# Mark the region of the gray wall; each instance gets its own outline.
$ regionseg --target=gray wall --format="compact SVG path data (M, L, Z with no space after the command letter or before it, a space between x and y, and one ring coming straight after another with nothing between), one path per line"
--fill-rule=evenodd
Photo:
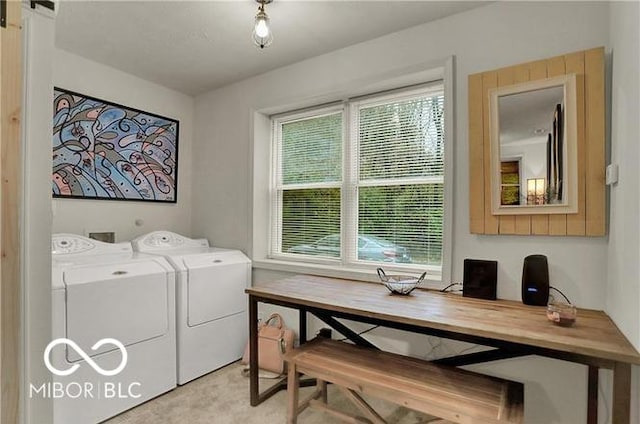
M352 87L393 77L417 64L436 63L451 55L455 55L455 113L453 245L452 277L455 282L461 280L463 259L469 257L499 260L498 295L503 298L519 299L523 256L533 253L546 254L549 258L552 284L560 288L579 306L612 311L621 303L621 311L612 313L627 336L639 347L637 313L640 302L637 264L616 267L617 278L612 282L607 270L609 263L616 261L617 253L612 253L607 238L562 237L480 236L469 234L468 223L468 154L467 75L474 73L598 46L609 47L609 7L608 3L511 2L492 4L457 15L352 46L267 73L196 97L196 117L194 169L194 185L193 232L220 246L238 248L250 253L257 240L253 240L253 213L253 196L264 197L264 193L254 193L254 160L259 165L269 162L267 154L252 158L252 152L264 152L268 137L254 135L255 112L281 111L329 100ZM586 369L582 366L539 358L510 360L475 368L526 383L526 421L533 423L584 422L586 417ZM435 341L399 332L377 331L368 335L386 348L419 356L438 355L461 349L453 344L438 345ZM254 269L254 284L288 275L285 267L278 271ZM605 423L605 415L611 408L610 394L606 390L601 395L600 421ZM617 249L636 248L638 232L636 221L631 240L617 244ZM631 297L623 300L614 295L623 280L630 288ZM630 138L613 139L621 148L631 148L637 161L637 149ZM628 38L622 30L612 31L611 37L624 44ZM638 206L637 191L623 194ZM602 382L609 385L610 373L602 371ZM631 133L632 122L617 123ZM296 324L295 314L286 314L292 326ZM610 24L615 25L622 17L617 17ZM614 297L607 303L607 295Z
M610 216L609 243L606 282L607 289L606 310L626 336L639 348L640 342L640 192L638 188L640 180L640 145L639 141L640 125L638 118L640 114L640 2L613 2L610 11L610 43L612 51L610 74L611 82L610 90L611 102L610 117L611 163L619 164L619 182L610 189ZM640 389L640 367L634 367L635 396L632 396L632 422L640 422L640 402L638 394Z
M58 199L53 200L53 233L67 232L84 235L88 232L115 231L116 241L126 241L154 230L169 230L189 236L191 235L191 213L192 183L191 162L193 133L194 99L188 96L131 75L88 59L57 49L54 54L53 73L53 81L55 86L146 111L179 120L178 161L178 187L176 204L166 204L135 201L121 201ZM143 225L136 225L136 220L141 220Z
M491 236L470 235L468 228L468 161L467 76L473 73L588 48L608 45L608 6L602 3L530 3L510 2L492 4L457 15L359 44L286 67L219 89L196 98L196 132L194 146L194 192L200 193L193 200L193 233L208 237L213 244L250 251L252 243L252 209L251 196L253 168L251 156L253 138L252 121L254 112L288 105L299 106L313 102L367 79L372 80L394 74L413 65L434 62L455 54L456 72L454 167L453 280L462 278L462 259L472 257L499 260L499 296L518 299L523 256L539 252L549 256L553 284L562 288L579 305L597 308L604 308L607 250L607 238Z
M546 254L549 258L552 284L560 288L579 306L608 310L629 339L639 348L638 321L639 290L637 253L633 265L615 265L614 281L608 271L609 262L617 262L618 254L611 250L637 252L637 215L621 211L629 222L636 216L630 240L609 245L608 238L563 237L480 236L470 234L468 228L468 158L467 75L474 73L598 46L609 47L610 36L619 45L630 43L624 29L610 31L608 3L508 2L492 4L457 15L352 46L267 73L196 97L194 177L193 225L194 234L208 237L213 244L251 252L254 243L252 226L253 210L253 152L255 112L291 109L324 101L365 81L374 83L418 64L435 63L451 55L456 56L453 236L452 280L461 281L463 259L469 257L499 260L498 296L518 300L523 257L532 253ZM586 368L544 358L510 360L480 367L483 371L526 382L526 421L533 423L555 423L584 422L586 415ZM432 341L397 332L383 331L370 334L388 349L424 356L432 349ZM619 115L615 124L626 134L637 134L637 123L627 123L638 116L636 101L635 114ZM284 267L280 272L256 268L254 281L265 281L287 275ZM638 153L635 140L627 137L613 140L620 149L631 149L637 163ZM623 9L612 18L611 27L624 20L637 28L637 18L629 18ZM601 400L601 423L612 405L608 391ZM638 207L637 190L622 195ZM609 383L610 373L602 372L604 385ZM255 143L268 143L268 139L257 137ZM452 344L447 348L437 348L453 351L460 348ZM291 325L295 325L295 315L288 314ZM637 185L637 166L632 177ZM624 208L614 202L612 209Z

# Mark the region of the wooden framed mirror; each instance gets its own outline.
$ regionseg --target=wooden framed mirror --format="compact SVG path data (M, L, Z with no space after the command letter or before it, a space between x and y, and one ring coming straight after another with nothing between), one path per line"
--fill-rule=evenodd
M576 75L572 73L556 77L493 88L488 91L489 101L491 152L490 165L492 214L497 215L571 213L577 213L577 148Z
M606 231L605 184L605 81L604 48L600 47L470 75L468 79L469 120L469 204L470 232L476 234L498 234L580 236L603 236ZM562 205L567 210L553 210L551 205L530 211L527 206L516 206L503 213L494 214L492 180L499 180L501 167L492 167L491 128L490 91L521 84L540 83L558 77L566 78L570 74L575 74L576 120L575 134L576 146L576 177L572 182L570 176L562 176L564 185L568 180L575 185L575 212L573 206ZM518 182L519 190L528 190L531 183L532 195L546 191L550 178L545 173L527 178L522 175L519 180L527 180L526 188ZM505 157L505 162L513 162L514 157ZM512 168L505 173L522 172ZM543 185L538 185L541 179L546 180ZM499 163L500 159L494 159L493 163ZM498 209L508 206L499 204ZM565 156L563 165L567 165Z

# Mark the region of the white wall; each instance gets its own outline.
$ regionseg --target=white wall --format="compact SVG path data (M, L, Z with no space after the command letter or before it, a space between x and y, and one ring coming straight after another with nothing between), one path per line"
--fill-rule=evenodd
M177 204L125 201L59 199L53 200L53 233L68 232L80 234L91 231L115 231L116 241L124 241L154 230L166 229L190 236L191 230L192 172L191 167L193 136L194 99L188 96L112 68L67 52L57 48L54 58L54 82L55 86L175 119L179 120L178 169ZM143 225L136 225L135 220L143 220Z
M456 58L456 75L455 170L453 280L462 280L462 259L467 257L499 260L499 296L519 300L522 259L530 253L545 253L549 258L552 282L566 292L574 302L584 307L604 308L607 242L605 238L478 236L469 233L468 214L467 76L473 73L587 48L606 45L608 40L607 5L599 3L512 3L494 4L353 46L273 71L201 96L196 99L196 141L199 154L194 159L194 190L200 194L194 201L194 233L208 237L214 244L251 250L251 147L253 111L269 109L284 105L299 106L313 103L354 84L383 77L416 64L438 60L453 54Z
M528 191L528 179L537 179L542 178L546 180L547 160L547 136L534 137L516 141L518 142L501 145L501 160L521 158L520 170L521 174L520 189L520 195L525 205L527 201Z
M619 164L619 182L610 189L610 213L609 244L607 274L607 302L606 309L619 327L637 348L640 349L640 194L638 187L640 182L640 169L638 165L640 158L640 125L638 119L640 113L640 2L616 2L611 5L609 22L610 26L610 40L612 51L611 84L611 163ZM640 402L637 396L633 396L633 413L636 422L640 422ZM636 389L640 388L640 367L634 367L634 382Z
M619 164L619 182L610 189L610 235L608 261L607 309L618 324L636 346L640 348L640 260L640 192L637 187L640 180L640 168L638 164L640 157L640 125L638 119L640 115L640 3L634 2L612 3L610 20L612 57L611 124L611 163Z
M251 148L253 112L287 105L291 107L310 104L357 83L383 77L416 64L439 60L453 54L456 60L456 96L453 279L460 280L462 276L462 260L466 257L499 259L499 296L519 300L522 259L530 253L543 253L549 256L553 284L563 289L580 306L604 308L607 240L603 238L490 236L478 236L468 233L468 212L467 75L474 73L587 48L606 45L608 41L607 5L600 3L532 3L508 2L487 5L458 15L359 44L289 66L219 89L196 98L196 147L199 153L194 159L194 190L202 194L194 198L193 232L207 237L215 244L250 250L251 240Z
M52 73L54 21L52 14L42 7L33 10L27 4L23 8L23 40L24 46L23 67L25 96L24 101L24 115L22 132L23 164L21 221L22 257L22 332L23 343L22 366L23 391L21 395L21 419L28 423L46 423L51 421L53 408L51 400L38 397L29 398L28 387L31 382L36 387L51 380L51 374L45 367L42 356L46 346L51 340L51 258L50 237L52 220L51 215L51 107L53 95Z
M453 240L453 281L461 281L463 258L495 259L499 261L498 297L519 299L523 257L533 253L548 255L552 285L560 288L577 304L583 307L602 309L606 308L608 247L607 238L563 237L481 236L469 234L468 191L468 155L467 78L469 74L589 48L609 45L608 5L604 3L503 2L490 4L464 13L359 44L289 66L204 94L196 99L196 147L199 153L194 159L194 190L202 195L194 198L193 233L208 237L214 244L252 251L252 153L254 111L272 111L309 105L328 100L355 85L372 84L418 64L436 62L453 54L456 60L455 169ZM586 368L550 360L516 359L482 366L483 370L526 382L526 423L559 423L584 422L586 415ZM635 256L635 278L629 283L636 298L625 303L625 314L638 316L637 260ZM254 281L265 281L284 274L256 269ZM398 333L395 344L399 350L412 350ZM607 409L601 404L601 422ZM634 341L638 334L626 334ZM638 331L629 325L627 331ZM607 394L608 409L612 405Z

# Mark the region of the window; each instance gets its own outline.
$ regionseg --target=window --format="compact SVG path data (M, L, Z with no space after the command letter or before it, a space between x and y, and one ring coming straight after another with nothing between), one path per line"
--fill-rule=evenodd
M443 258L445 144L444 129L444 84L439 83L389 94L355 99L336 106L292 114L286 114L273 118L273 146L270 257L319 263L331 263L354 267L390 265L400 267L441 269Z

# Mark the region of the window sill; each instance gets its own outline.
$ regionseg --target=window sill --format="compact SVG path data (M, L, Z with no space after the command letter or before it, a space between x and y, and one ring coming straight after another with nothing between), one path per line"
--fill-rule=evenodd
M375 282L379 282L379 278L374 268L363 268L347 267L336 265L317 264L306 262L289 261L273 259L262 259L252 261L252 267L256 269L261 269L275 271L282 271L297 274L309 274L330 277ZM432 289L441 289L443 285L440 273L428 272L426 277L420 287ZM425 270L416 268L412 269L393 267L386 264L380 264L388 274L396 273L420 275Z

